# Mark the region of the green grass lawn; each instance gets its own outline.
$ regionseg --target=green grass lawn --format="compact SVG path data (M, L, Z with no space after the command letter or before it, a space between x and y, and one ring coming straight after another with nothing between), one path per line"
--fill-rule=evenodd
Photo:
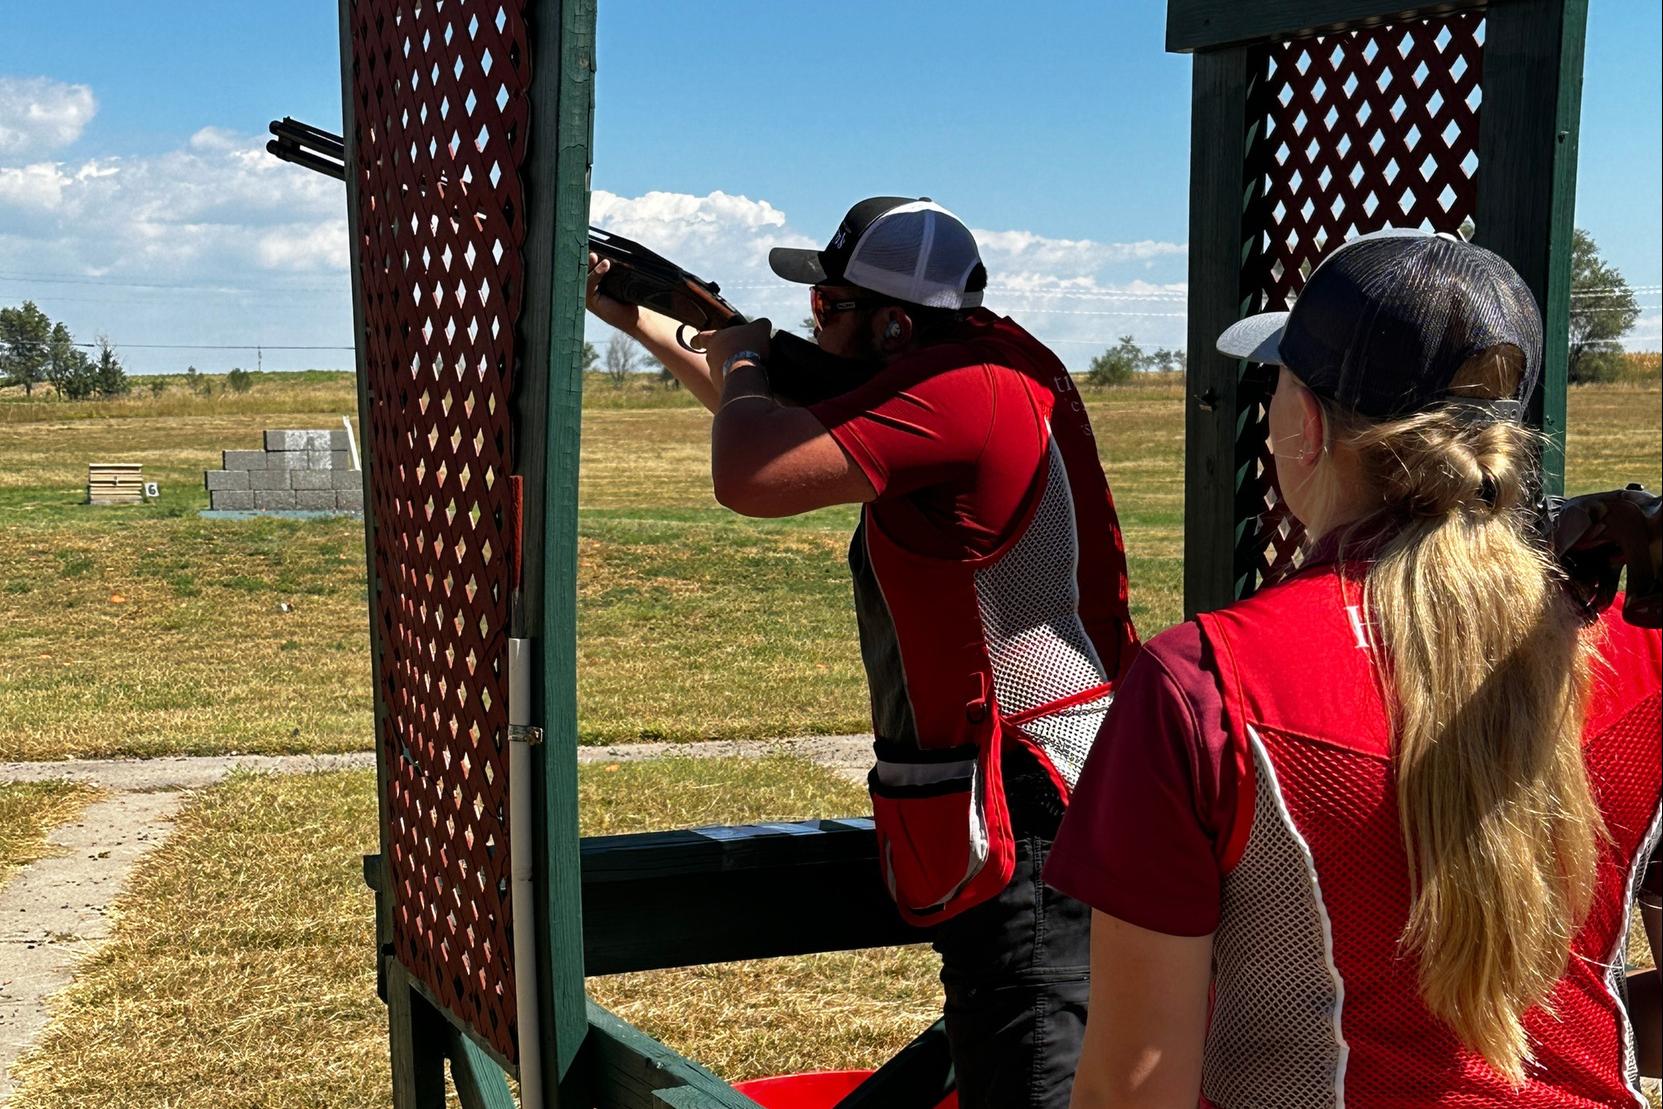
M75 819L98 794L96 790L82 784L65 781L0 782L0 885L17 868L42 857L47 851L46 839L52 828Z
M353 772L276 777L239 776L201 795L181 814L174 836L145 863L122 899L117 930L59 1001L59 1015L42 1044L17 1066L13 1109L83 1106L260 1107L385 1106L388 1083L385 1013L375 994L372 896L362 883L358 854L376 849L374 775ZM596 1000L732 1080L813 1067L871 1067L889 1056L940 1014L935 958L927 949L906 948L732 964L591 979ZM682 760L584 767L580 772L583 831L592 834L716 823L793 819L861 811L864 793L811 763L776 758L759 760Z
M265 426L328 426L356 403L344 376L312 375L258 384L251 393L203 398L181 393L89 404L0 400L0 616L0 760L177 753L338 751L368 748L371 728L361 524L355 521L206 521L200 471L217 465L220 449L255 447ZM708 416L679 393L591 381L584 423L579 526L579 709L582 740L739 738L862 731L869 725L843 559L855 512L841 507L786 521L741 520L714 504L708 485ZM1183 453L1181 388L1163 383L1089 392L1087 398L1126 536L1132 576L1133 616L1146 636L1181 616ZM1660 479L1659 392L1653 385L1578 388L1570 396L1569 484L1573 490ZM93 509L81 504L87 461L139 460L164 489L159 505Z

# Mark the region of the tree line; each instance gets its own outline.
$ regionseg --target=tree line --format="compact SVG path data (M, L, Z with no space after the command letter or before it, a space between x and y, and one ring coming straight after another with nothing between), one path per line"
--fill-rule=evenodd
M1628 372L1628 357L1621 340L1633 327L1641 312L1636 297L1622 273L1600 256L1595 239L1583 229L1576 228L1572 240L1567 365L1567 378L1572 384L1617 380ZM1130 335L1121 336L1115 346L1092 359L1085 377L1092 385L1117 385L1132 381L1137 373L1185 370L1185 351L1160 348L1146 353ZM1461 229L1469 239L1473 229L1470 223Z
M95 354L89 354L82 344L77 344L63 322L54 323L33 302L25 300L21 306L0 308L0 386L23 385L26 395L32 396L37 385L48 384L60 395L69 399L119 396L130 392L131 382L113 345L103 335L98 337Z

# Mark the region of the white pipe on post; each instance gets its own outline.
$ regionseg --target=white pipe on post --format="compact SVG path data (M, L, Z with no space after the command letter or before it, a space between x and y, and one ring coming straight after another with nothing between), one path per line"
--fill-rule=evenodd
M530 707L532 643L528 638L510 638L508 642L509 800L511 880L510 886L517 1007L520 1101L526 1109L544 1109L535 945L536 908L533 883L534 835L532 805L533 788L531 746L541 740L541 730L530 726Z

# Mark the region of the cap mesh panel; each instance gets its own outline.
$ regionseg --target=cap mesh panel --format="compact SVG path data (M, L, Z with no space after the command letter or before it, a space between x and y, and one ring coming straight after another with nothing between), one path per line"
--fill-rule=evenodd
M920 203L878 218L857 242L845 271L847 281L909 303L933 307L962 308L979 302L979 298L965 296L965 283L981 260L973 237L958 219L937 206Z

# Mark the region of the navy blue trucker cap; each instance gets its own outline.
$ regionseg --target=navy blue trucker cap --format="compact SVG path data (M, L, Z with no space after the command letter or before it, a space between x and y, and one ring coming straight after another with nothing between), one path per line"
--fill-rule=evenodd
M1220 353L1257 362L1284 365L1311 390L1369 417L1381 419L1407 415L1449 398L1452 379L1472 355L1506 344L1520 349L1525 360L1516 394L1496 406L1500 414L1522 415L1520 402L1530 396L1541 373L1542 322L1534 297L1516 271L1497 254L1453 236L1420 230L1394 228L1353 239L1329 255L1310 275L1290 311L1260 313L1228 328L1216 341Z

